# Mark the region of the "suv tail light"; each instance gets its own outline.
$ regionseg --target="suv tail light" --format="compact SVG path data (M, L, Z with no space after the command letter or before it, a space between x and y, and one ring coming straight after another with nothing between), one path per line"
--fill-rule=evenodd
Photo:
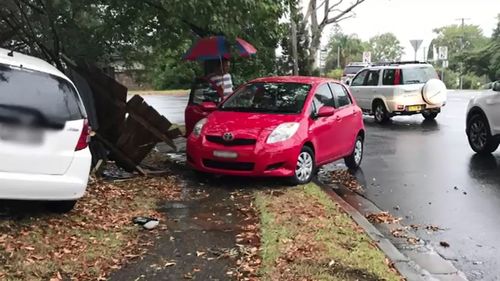
M394 81L394 85L398 85L401 84L401 69L396 69L395 72Z
M76 151L82 150L88 147L88 144L90 140L90 133L91 129L88 123L88 119L84 119L83 128L80 136L77 143L75 150Z

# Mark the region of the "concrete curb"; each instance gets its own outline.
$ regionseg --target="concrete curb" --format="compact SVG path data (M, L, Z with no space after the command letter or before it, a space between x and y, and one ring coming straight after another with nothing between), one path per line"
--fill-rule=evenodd
M394 266L405 279L409 281L449 280L466 281L467 279L464 274L454 267L452 263L435 252L432 248L426 247L426 251L422 252L418 251L406 251L402 252L384 235L371 223L359 211L340 196L335 190L341 190L346 191L346 188L335 184L325 184L316 179L314 183L320 187L327 194L358 224L384 253ZM372 203L360 195L351 192L351 196L356 196L357 201L361 202L370 203L368 209L373 213L382 211Z

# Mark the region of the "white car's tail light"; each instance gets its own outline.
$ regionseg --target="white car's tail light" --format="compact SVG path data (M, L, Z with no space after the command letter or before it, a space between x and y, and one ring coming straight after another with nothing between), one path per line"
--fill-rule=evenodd
M90 127L87 119L85 119L83 124L83 128L81 134L79 138L76 146L75 151L79 151L84 149L88 147L88 144L90 140L90 133L91 129Z

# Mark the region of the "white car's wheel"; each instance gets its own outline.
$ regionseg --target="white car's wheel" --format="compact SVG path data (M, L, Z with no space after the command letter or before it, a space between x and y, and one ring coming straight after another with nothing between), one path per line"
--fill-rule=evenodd
M50 211L61 214L70 212L73 209L77 202L76 200L71 200L67 201L55 201L47 202L47 206Z
M441 80L437 79L429 79L425 84L422 89L422 97L425 102L430 105L442 105L445 101L446 103L447 95L447 90L445 85Z
M494 140L491 134L488 122L486 118L481 114L475 114L469 119L467 127L467 134L469 143L472 149L479 154L489 154L495 151L499 147L499 142Z
M389 114L383 102L381 101L375 101L374 105L373 106L373 112L375 120L378 123L383 123L387 122L390 118Z

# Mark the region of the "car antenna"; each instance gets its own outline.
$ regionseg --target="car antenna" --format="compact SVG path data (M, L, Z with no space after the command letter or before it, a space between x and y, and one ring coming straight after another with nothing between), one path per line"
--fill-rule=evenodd
M9 57L13 57L14 55L14 50L9 50L11 51L7 54Z

